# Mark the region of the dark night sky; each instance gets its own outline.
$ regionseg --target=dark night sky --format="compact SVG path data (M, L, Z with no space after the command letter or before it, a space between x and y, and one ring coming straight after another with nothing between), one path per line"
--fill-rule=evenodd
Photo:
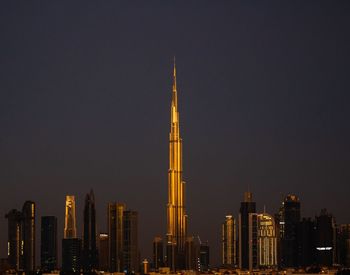
M62 237L65 194L77 195L78 231L82 231L81 220L84 196L92 187L96 194L99 230L106 230L106 204L111 201L126 202L129 208L139 211L141 257L150 257L153 236L165 233L167 189L168 141L170 111L172 60L175 54L177 61L181 129L184 142L184 177L187 183L187 208L190 220L190 231L210 242L214 264L219 261L220 226L226 214L231 213L236 217L244 191L250 188L261 211L266 204L267 212L276 213L284 193L296 193L301 199L303 216L313 216L325 207L336 216L338 223L350 223L349 203L350 187L350 110L349 106L350 80L350 1L176 1L145 1L137 4L118 1L0 1L0 256L5 258L7 226L4 214L13 208L21 208L25 200L34 200L37 204L37 227L39 239L40 215L55 215L59 217L59 232Z

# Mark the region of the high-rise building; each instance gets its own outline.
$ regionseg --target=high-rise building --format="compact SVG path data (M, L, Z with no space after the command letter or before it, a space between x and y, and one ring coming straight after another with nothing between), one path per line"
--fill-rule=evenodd
M108 256L109 252L108 247L108 240L109 238L107 233L100 233L99 236L99 270L104 271L108 271L109 265Z
M260 214L254 213L250 213L249 216L249 270L272 268L277 268L277 247L276 226L274 218L270 215L266 213Z
M337 236L337 263L341 265L346 267L350 267L350 224L341 224L338 229Z
M109 272L123 272L123 243L124 239L123 226L123 216L126 209L126 205L122 203L108 203L108 219L109 253Z
M298 197L294 195L287 195L284 200L282 205L281 214L281 220L284 222L283 227L283 236L281 240L281 265L284 267L297 267L298 255L297 232L297 228L300 221L300 202Z
M77 238L76 223L76 219L75 200L75 196L69 195L66 196L65 215L65 220L64 237L65 239L76 238Z
M82 243L81 239L75 238L69 238L67 239L63 239L62 242L62 274L69 274L67 275L76 274L80 274L81 268L81 251Z
M45 272L50 272L57 269L57 218L54 216L42 216L41 219L41 270Z
M23 251L21 243L22 237L22 232L21 234L22 229L21 224L22 215L20 211L13 209L5 216L8 220L8 255L8 262L11 268L17 271L20 269L20 256Z
M303 268L311 266L315 264L315 254L316 250L315 245L315 222L309 218L303 218L299 223L297 229L297 233L298 255L298 267L303 267Z
M22 232L23 252L21 256L22 269L27 273L25 274L30 274L34 272L36 267L35 264L35 203L31 201L26 201L23 206L22 211Z
M161 237L155 237L153 243L153 267L157 272L161 266L162 268L163 266L164 260L164 256L163 252L164 248L163 241Z
M320 215L316 217L315 228L316 232L315 233L316 257L316 261L318 265L325 266L332 266L335 261L336 251L336 232L335 223L334 219L332 215L328 213L326 209L322 209Z
M250 265L249 260L250 259L249 254L249 214L251 213L255 213L256 211L256 204L253 200L251 192L245 192L244 197L244 202L241 202L240 210L239 215L239 265L240 269L249 269Z
M139 260L138 237L138 213L135 211L128 210L123 212L123 271L127 273L135 273L139 271Z
M96 241L96 220L95 199L94 194L92 190L87 194L85 199L84 214L83 246L82 255L82 259L83 269L84 273L88 273L94 271L92 270L97 270L98 266L98 255Z
M199 248L199 258L198 256L199 262L198 271L201 272L206 272L209 270L210 266L210 250L209 246L207 242L203 243L200 243Z
M185 247L185 269L188 270L197 270L198 253L197 250L198 250L195 243L194 238L193 236L189 236L186 238Z
M258 257L258 262L259 268L277 268L277 244L276 227L275 220L270 214L264 213L257 216L257 231L258 239L257 237Z
M171 109L171 123L169 139L169 159L168 182L168 193L167 216L167 264L172 270L184 268L184 252L186 236L187 218L185 208L185 183L182 178L182 173L183 169L182 164L182 139L180 135L180 129L177 94L176 75L176 67L174 61L172 94Z
M222 225L222 264L226 266L230 266L232 267L236 266L237 262L237 256L236 249L237 245L236 238L236 224L235 220L232 215L227 215L225 221Z

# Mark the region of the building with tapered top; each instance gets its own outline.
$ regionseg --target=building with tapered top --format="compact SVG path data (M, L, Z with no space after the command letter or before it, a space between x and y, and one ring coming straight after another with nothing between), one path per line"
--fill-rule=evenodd
M171 106L171 121L169 139L169 159L168 182L168 192L167 215L167 266L171 268L171 270L178 270L184 268L185 260L185 244L187 232L186 233L187 223L187 218L185 208L185 182L183 181L182 174L183 169L182 164L182 139L180 133L180 127L178 107L176 76L176 67L174 61L172 95Z
M65 220L64 235L64 239L68 239L75 238L77 237L76 224L76 215L75 196L69 195L66 196L65 211Z

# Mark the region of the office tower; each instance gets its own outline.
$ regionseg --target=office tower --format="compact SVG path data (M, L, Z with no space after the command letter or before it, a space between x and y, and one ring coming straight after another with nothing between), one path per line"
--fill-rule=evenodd
M123 231L123 214L126 208L126 205L122 203L108 203L108 225L109 247L109 272L122 272L123 264L123 236L124 238Z
M41 270L45 272L50 272L57 269L57 218L54 216L42 216L41 219Z
M155 237L153 243L153 267L157 272L161 266L162 268L164 259L163 252L164 247L163 245L163 241L161 237Z
M108 257L109 252L108 247L108 240L109 238L107 233L100 233L99 236L99 270L104 271L108 271L109 264Z
M91 190L89 194L87 194L85 199L84 214L84 219L83 242L82 259L83 269L84 273L89 273L98 268L98 256L96 242L96 219L95 200L93 191Z
M135 273L139 271L139 260L138 237L138 213L135 211L128 210L123 212L123 271L127 273Z
M168 193L167 216L167 264L172 270L184 268L184 249L186 237L187 218L185 210L185 183L182 178L182 139L180 135L180 129L177 94L176 77L176 67L174 61L172 94L171 109L171 126L169 138L169 159L168 182Z
M316 252L316 261L318 265L325 266L332 266L334 262L335 256L336 247L335 236L335 222L333 217L331 214L327 213L326 209L322 209L320 215L316 217L315 226L316 230L315 234L316 240L315 238Z
M337 236L337 263L341 265L341 266L350 267L350 224L341 224L338 229Z
M65 215L65 222L64 235L64 239L76 238L77 237L76 228L76 220L75 201L75 196L69 195L66 196Z
M298 267L303 267L303 268L311 266L315 264L315 223L309 218L303 218L299 223L297 227L297 244L298 258L297 263L298 261Z
M249 263L249 270L258 269L259 265L258 244L258 214L256 213L249 213L248 220L248 240L249 246L248 244L249 249L248 253L249 257L248 261Z
M235 219L231 216L233 215L227 215L225 221L222 225L222 264L228 266L234 267L237 263L236 262L237 258L236 254L236 224Z
M75 238L69 238L67 239L63 239L62 242L62 273L65 274L80 274L81 266L81 249L82 243L81 239Z
M21 220L22 216L20 211L13 209L5 216L8 220L8 263L11 268L12 269L16 270L16 271L20 269L20 264L21 244L21 240L22 236L21 229Z
M240 210L239 215L239 265L240 269L249 269L250 264L249 263L249 214L251 213L255 213L256 211L256 203L252 201L252 193L250 192L245 192L244 197L244 202L241 202Z
M258 262L259 268L273 268L277 267L277 247L276 226L275 221L273 217L266 213L257 215L257 234Z
M192 236L190 236L186 238L185 245L185 269L188 270L197 270L197 265L198 255L195 242L194 241L194 237Z
M284 229L283 236L281 240L281 265L284 267L297 267L298 254L297 235L297 227L300 221L300 202L297 196L293 195L287 195L284 200L282 205L281 214L282 217L281 220L284 221Z
M205 243L200 243L199 250L199 264L198 271L201 272L205 272L209 270L210 266L210 251L208 243L207 242Z
M30 274L34 272L36 267L35 264L35 203L31 201L26 201L23 206L22 211L22 232L23 252L21 256L22 269L27 273L25 274Z

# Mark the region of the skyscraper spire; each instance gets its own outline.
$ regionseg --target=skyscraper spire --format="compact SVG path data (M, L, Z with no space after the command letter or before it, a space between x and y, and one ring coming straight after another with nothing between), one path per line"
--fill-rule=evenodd
M183 268L184 248L186 237L187 217L185 211L184 195L185 189L185 183L182 178L182 140L180 134L179 117L177 101L176 70L175 59L174 59L173 82L173 86L171 108L171 123L169 139L169 159L168 182L168 193L167 216L167 252L168 266L173 270Z

